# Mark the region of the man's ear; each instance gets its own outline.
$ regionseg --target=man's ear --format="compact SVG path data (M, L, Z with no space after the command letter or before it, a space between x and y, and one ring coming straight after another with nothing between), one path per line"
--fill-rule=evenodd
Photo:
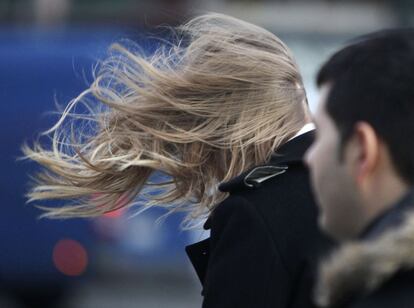
M372 126L366 122L361 121L355 124L353 133L346 147L346 154L350 164L351 171L353 174L357 183L361 185L375 172L379 162L380 150L380 141L378 136Z

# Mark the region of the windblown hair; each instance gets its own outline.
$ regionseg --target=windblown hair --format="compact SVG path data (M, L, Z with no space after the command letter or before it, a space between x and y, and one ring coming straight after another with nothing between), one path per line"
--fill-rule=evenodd
M36 175L34 185L28 194L29 201L52 199L65 199L69 204L57 207L44 207L46 217L86 217L99 215L116 209L121 206L131 206L147 185L160 189L158 194L148 194L149 206L156 205L166 207L171 211L183 210L188 212L187 220L208 213L227 196L217 189L219 183L230 179L255 165L266 162L280 145L295 134L302 126L307 116L306 96L299 71L290 52L283 42L270 32L252 24L220 14L207 14L193 19L177 29L177 42L160 48L150 57L117 44L113 44L111 56L97 67L93 84L66 107L57 123L43 135L50 136L51 144L46 147L38 141L31 146L23 145L25 157L42 165L41 172ZM149 178L156 170L168 175L167 180L149 183ZM78 105L88 108L88 113L75 113Z

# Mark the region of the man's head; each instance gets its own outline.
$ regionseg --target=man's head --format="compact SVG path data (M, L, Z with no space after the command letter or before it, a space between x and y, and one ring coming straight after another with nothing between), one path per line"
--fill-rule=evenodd
M315 120L318 130L317 139L307 154L306 160L311 170L313 185L321 207L320 225L330 234L340 240L356 236L376 217L400 197L414 182L414 30L404 29L378 32L361 38L333 55L323 66L319 72L317 82L322 94Z

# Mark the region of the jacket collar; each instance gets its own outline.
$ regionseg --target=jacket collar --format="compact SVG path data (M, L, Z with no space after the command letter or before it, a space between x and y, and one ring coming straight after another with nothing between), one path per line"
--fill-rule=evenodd
M312 143L314 139L314 131L310 131L303 134L294 138L283 145L274 153L268 163L267 163L262 166L286 166L298 163L302 163L303 157L306 151ZM223 192L229 192L246 188L244 179L254 168L258 168L256 166L228 181L224 182L219 185L219 190Z
M277 166L282 167L289 166L295 164L303 164L303 157L306 151L310 146L314 139L314 131L310 131L294 138L283 145L274 153L268 163L262 166ZM257 166L250 169L229 181L219 184L219 190L223 192L230 192L239 190L250 189L255 189L250 187L246 186L245 177ZM211 214L202 227L207 230L211 228Z
M414 209L414 189L403 196L394 206L387 210L368 225L360 235L359 238L362 240L367 240L374 239L393 227L397 227L403 223L405 218L406 213L411 209Z
M342 305L356 298L370 293L377 289L398 272L414 268L414 190L412 190L389 211L371 225L363 235L362 239L344 244L342 247L321 264L318 283L316 287L315 300L320 307L333 307Z

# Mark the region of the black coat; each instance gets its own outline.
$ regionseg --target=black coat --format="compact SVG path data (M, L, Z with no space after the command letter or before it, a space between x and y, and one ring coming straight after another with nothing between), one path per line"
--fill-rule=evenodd
M316 299L321 307L340 308L414 308L414 189L399 202L375 220L364 232L360 238L356 241L345 244L337 251L323 265L317 290Z
M265 166L257 167L221 185L219 189L230 193L229 197L217 206L205 224L205 229L211 229L210 238L187 247L187 252L203 285L204 308L230 307L275 307L279 308L290 307L311 307L312 269L321 248L328 246L328 241L320 232L317 226L317 209L311 194L308 171L302 161L304 153L313 141L313 132L299 136L283 145Z

